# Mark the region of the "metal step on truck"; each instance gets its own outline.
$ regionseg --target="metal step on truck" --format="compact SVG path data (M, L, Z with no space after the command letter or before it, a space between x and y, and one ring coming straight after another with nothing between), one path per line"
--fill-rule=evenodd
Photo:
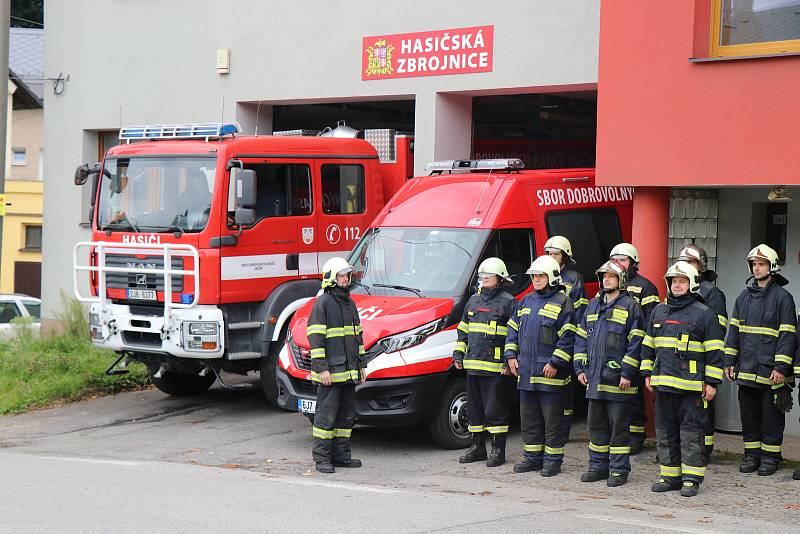
M583 274L589 296L598 292L594 270L607 259L612 246L631 237L633 187L596 187L593 169L523 170L521 159L437 161L427 165L430 175L410 179L380 212L348 257L356 283L350 292L359 309L366 352L366 381L356 387L356 415L358 424L377 425L427 424L434 441L444 448L465 448L469 441L466 417L467 399L464 373L453 368L451 357L457 338L456 330L468 297L476 290L477 268L483 259L494 256L503 258L515 283L509 290L519 299L531 290L530 278L524 274L551 235L568 236L575 252L576 268ZM279 405L314 416L316 391L310 379L311 362L306 327L313 302L308 302L294 314L285 345L280 353L278 379L282 385Z
M268 400L274 403L282 393L276 376L277 356L293 313L319 291L321 267L330 256L347 256L385 204L413 174L413 136L389 130L357 131L342 124L319 132L295 131L264 135L242 135L236 123L218 123L138 126L121 128L118 145L108 150L101 163L77 167L75 184L91 188L91 241L75 243L73 253L74 293L80 301L88 303L91 341L97 346L113 350L119 356L106 372L123 373L128 361L144 362L156 387L172 396L204 393L220 376L220 371L242 374L260 370L262 386Z

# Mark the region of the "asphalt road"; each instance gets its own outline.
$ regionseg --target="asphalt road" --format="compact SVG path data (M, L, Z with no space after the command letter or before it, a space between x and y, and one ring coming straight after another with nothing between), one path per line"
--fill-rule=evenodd
M310 425L303 416L265 406L259 391L226 391L217 388L193 399L174 399L155 391L136 392L0 419L0 532L331 532L482 532L491 528L505 531L620 532L744 532L797 533L800 529L800 482L790 481L790 469L768 479L736 473L734 461L716 460L698 498L651 494L649 487L658 474L652 450L635 458L631 483L614 491L601 483L583 485L578 479L585 466L585 430L579 425L569 446L563 474L548 480L534 474L514 475L510 464L519 460L520 436L512 434L509 446L510 463L490 471L483 464L458 465L458 451L439 451L421 429L355 429L354 452L366 466L325 476L312 471Z

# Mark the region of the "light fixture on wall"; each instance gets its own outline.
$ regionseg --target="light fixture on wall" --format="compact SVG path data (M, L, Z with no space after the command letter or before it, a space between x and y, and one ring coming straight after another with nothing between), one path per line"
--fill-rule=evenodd
M790 202L793 200L789 192L788 187L783 185L779 185L774 187L768 194L768 200L771 202Z

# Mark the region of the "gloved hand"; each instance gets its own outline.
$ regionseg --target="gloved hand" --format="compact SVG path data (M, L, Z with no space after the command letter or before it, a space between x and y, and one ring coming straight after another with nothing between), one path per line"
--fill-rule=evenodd
M791 389L787 387L782 387L774 391L773 402L775 407L779 412L788 413L792 410L793 404L793 399L791 393Z

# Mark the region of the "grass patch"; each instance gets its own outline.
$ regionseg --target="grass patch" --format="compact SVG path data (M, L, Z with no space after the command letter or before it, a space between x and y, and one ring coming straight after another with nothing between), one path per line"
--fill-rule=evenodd
M122 391L141 388L148 383L147 371L142 364L131 364L129 374L117 376L108 376L103 373L117 356L112 352L94 347L88 338L88 325L85 311L79 302L62 296L63 310L57 317L64 328L59 332L40 336L31 329L29 322L23 321L14 322L14 337L0 342L0 414L12 414L96 395L112 394Z

